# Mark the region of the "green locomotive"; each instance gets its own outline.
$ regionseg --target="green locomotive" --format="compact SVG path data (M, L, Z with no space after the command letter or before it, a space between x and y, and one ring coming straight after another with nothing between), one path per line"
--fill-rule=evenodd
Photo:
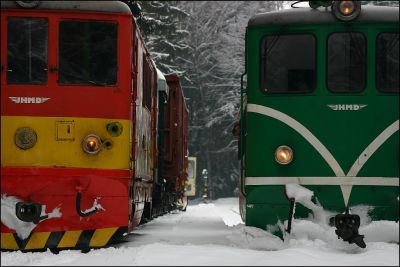
M345 241L365 247L363 236L358 233L360 216L352 212L354 207L364 205L370 208L369 215L372 220L399 221L399 7L361 6L360 1L310 1L310 7L288 9L256 15L249 20L246 32L245 72L242 77L239 147L240 175L240 205L241 215L246 225L266 229L279 236L290 230L293 205L300 200L288 193L288 185L298 185L314 193L311 202L333 213L330 219L331 225L336 227L336 234ZM308 217L312 210L302 205L297 205L294 217L300 218ZM285 230L275 226L286 219L288 223Z

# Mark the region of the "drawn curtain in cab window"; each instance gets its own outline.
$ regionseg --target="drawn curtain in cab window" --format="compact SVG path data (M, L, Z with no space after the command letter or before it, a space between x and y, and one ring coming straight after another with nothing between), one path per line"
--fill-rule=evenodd
M10 84L42 84L47 82L47 65L48 23L46 19L34 18L25 18L9 17L7 21L7 82Z
M59 83L64 84L89 85L95 85L104 86L116 84L117 78L117 23L85 21L60 21L59 46Z

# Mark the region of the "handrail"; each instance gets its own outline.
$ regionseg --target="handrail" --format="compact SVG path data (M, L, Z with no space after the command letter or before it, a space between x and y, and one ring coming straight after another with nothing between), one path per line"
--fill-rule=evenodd
M81 217L85 217L89 216L98 211L97 207L94 207L94 209L88 212L83 212L81 211L81 207L80 203L81 201L82 193L78 191L76 197L76 210L79 216Z
M239 122L240 126L239 147L239 152L238 150L240 161L240 189L243 196L246 197L245 191L244 188L244 179L243 174L244 164L242 155L244 154L243 150L244 134L243 125L244 115L244 111L245 109L243 101L244 95L246 93L244 88L243 87L243 80L245 75L247 75L247 29L246 27L245 38L245 70L243 74L241 76L241 87L240 91L241 95L240 104L240 117Z

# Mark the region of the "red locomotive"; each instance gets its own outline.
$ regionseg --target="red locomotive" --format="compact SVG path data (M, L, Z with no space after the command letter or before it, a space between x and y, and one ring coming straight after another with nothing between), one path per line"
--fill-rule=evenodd
M124 2L111 1L1 1L1 249L19 250L52 249L104 247L133 230L146 216L151 219L153 211L153 198L160 198L161 190L155 190L157 186L159 144L156 140L158 136L157 77L156 67L150 56L130 9ZM187 152L187 139L180 149ZM187 130L184 134L178 138L187 138ZM187 114L184 123L187 127Z

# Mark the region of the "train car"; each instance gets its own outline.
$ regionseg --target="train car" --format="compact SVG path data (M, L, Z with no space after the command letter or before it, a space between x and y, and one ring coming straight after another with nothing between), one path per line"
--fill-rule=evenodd
M245 72L242 76L239 152L240 170L240 211L246 225L265 229L281 237L290 232L293 218L318 218L316 213L322 209L327 212L321 221L334 227L339 239L365 248L364 236L359 231L362 206L371 220L399 221L399 9L394 7L362 6L360 1L310 1L310 7L295 8L259 14L251 18L246 29Z
M157 69L157 92L158 90L157 101L158 112L157 121L157 161L152 206L152 216L158 216L168 212L177 208L184 209L187 203L183 186L187 180L188 156L188 111L178 76L174 74L164 75L161 71Z
M165 187L166 183L163 176L164 170L165 141L164 135L166 106L168 102L169 88L164 75L158 68L157 71L157 132L156 147L157 161L155 167L155 179L153 193L153 198L152 205L151 216L156 217L168 212L169 205L167 199Z
M168 100L165 107L164 124L164 155L163 157L164 163L162 176L166 181L165 187L167 201L171 209L179 208L184 209L187 203L184 193L185 185L188 176L187 172L188 164L188 110L179 78L176 74L169 74L165 76L169 91Z
M187 174L188 172L188 178L185 187L185 195L189 197L195 197L196 195L196 176L197 178L196 172L197 158L195 157L188 157L188 169Z
M129 229L131 231L139 223L152 219L152 200L156 175L157 155L157 72L156 67L151 58L150 54L146 48L144 41L140 34L140 30L137 30L135 39L138 42L134 45L136 54L134 57L137 62L137 68L135 71L137 79L132 81L137 84L136 99L133 105L136 106L135 122L135 142L133 156L133 160L135 164L134 170L135 174L135 181L136 185L132 186L133 192L130 193L136 199L135 201L140 204L134 206L137 214L132 218L139 218Z
M144 43L130 8L125 3L114 1L1 1L1 249L18 250L52 249L104 247L134 229L140 222L146 207L151 207L154 178L156 123L156 70Z

